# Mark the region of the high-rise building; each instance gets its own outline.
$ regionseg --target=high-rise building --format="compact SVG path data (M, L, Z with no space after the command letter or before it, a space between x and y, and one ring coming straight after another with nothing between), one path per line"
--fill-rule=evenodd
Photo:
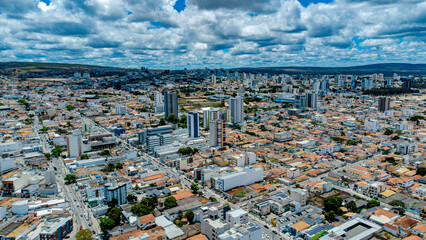
M106 183L104 186L104 194L107 202L109 202L113 200L113 199L117 199L118 201L118 205L121 205L127 203L127 187L126 183L117 183L114 181L110 183Z
M230 98L229 102L229 106L231 113L231 122L234 124L242 123L244 120L244 115L243 98L240 96L238 96L234 98Z
M363 80L362 78L361 87L363 89L369 89L373 88L373 80L368 78L364 78Z
M306 101L306 107L311 108L317 109L318 107L318 95L314 93L310 92L307 92L305 97Z
M187 123L188 133L191 138L195 138L199 137L199 116L198 112L189 112L187 116Z
M219 118L219 114L220 108L206 107L208 108L202 108L203 114L203 128L205 129L209 129L211 119L212 120L217 119Z
M325 91L329 91L330 86L329 81L329 79L327 78L325 79L323 79L320 84L320 90Z
M383 112L387 111L388 109L389 111L390 105L390 101L389 97L379 97L378 102L378 111Z
M213 73L213 75L211 75L211 82L214 86L215 85L217 81L216 82L216 77Z
M79 157L82 153L82 136L80 135L75 134L67 136L66 140L67 146L67 151L68 157Z
M160 92L156 92L154 95L154 108L155 112L163 112L164 110L163 94Z
M155 147L157 147L172 144L173 142L173 130L172 126L168 125L164 126L162 126L155 128L148 128L138 134L139 136L139 142L142 144L146 144L148 152L152 152Z
M305 109L306 105L306 95L298 94L299 95L295 95L295 108L297 109L301 109L301 110Z
M224 145L226 136L225 135L225 123L223 120L219 119L214 119L216 120L210 120L210 140L209 142L211 147L218 147L216 146L223 147Z
M127 107L120 104L119 104L115 106L115 113L119 115L122 115L126 114L127 109L125 108Z
M178 114L178 104L177 93L175 92L170 92L167 90L165 90L164 93L164 104L165 118L167 119L170 114Z

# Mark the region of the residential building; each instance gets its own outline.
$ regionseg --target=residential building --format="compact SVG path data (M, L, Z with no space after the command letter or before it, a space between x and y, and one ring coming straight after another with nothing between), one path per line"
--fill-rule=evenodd
M231 121L234 125L245 122L244 121L244 113L243 98L240 96L238 96L234 98L230 98L229 102L229 106L231 113Z
M127 187L126 183L116 183L114 180L113 182L107 183L104 186L104 194L107 202L109 202L113 200L113 199L117 199L118 201L118 205L121 205L127 203Z
M211 120L210 123L210 139L209 143L211 147L222 147L224 146L226 137L225 132L225 123L223 120L217 119L215 120Z
M309 194L307 190L299 188L292 188L294 189L290 189L290 195L292 200L298 202L303 206L304 205L306 205L306 203L309 197Z
M248 167L239 171L225 174L220 176L214 177L212 179L212 185L216 189L220 191L225 191L241 186L249 185L263 180L263 170L259 168Z
M378 102L378 111L380 112L384 112L389 110L390 106L390 98L386 96L384 97L379 97Z
M72 232L73 228L73 219L70 215L70 217L55 219L50 220L46 222L39 235L40 236L40 240L61 240L65 238L68 234Z
M126 106L124 106L120 104L119 104L115 106L115 113L119 115L125 115L127 110Z
M187 125L189 137L193 138L197 138L200 136L199 131L199 116L198 112L189 112L187 116Z
M168 90L165 90L164 93L164 104L165 118L167 119L170 114L175 114L177 117L178 113L178 105L177 92L172 92Z
M71 135L67 136L66 140L67 146L67 151L68 157L79 157L82 153L82 146L83 142L82 141L82 136L79 134L78 133Z

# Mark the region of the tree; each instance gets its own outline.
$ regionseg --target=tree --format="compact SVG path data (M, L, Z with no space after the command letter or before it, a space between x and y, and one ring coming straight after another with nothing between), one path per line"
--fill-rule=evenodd
M194 193L198 191L199 189L198 185L196 183L192 183L191 185L191 189Z
M349 211L354 212L356 213L358 210L358 209L354 201L350 201L347 205L346 203L346 207Z
M333 212L338 212L338 211L341 206L343 201L341 197L329 197L324 200L324 209L326 212L335 211Z
M167 124L165 119L163 118L161 118L159 124L161 126L163 126Z
M325 216L325 218L328 222L332 222L335 221L336 217L336 215L334 211L332 211L325 213L324 218Z
M50 128L44 127L39 130L42 132L47 132L49 129Z
M68 183L75 182L77 178L76 175L72 174L67 174L64 179L64 180L68 182Z
M132 213L137 215L139 216L143 216L149 214L154 214L154 211L155 207L158 203L158 201L156 197L151 197L153 198L145 198L140 202L131 207L131 211Z
M103 150L99 155L103 156L107 156L110 155L110 151L106 149L107 150Z
M167 116L167 121L174 123L176 123L180 120L179 119L176 115L177 114L171 113L173 114L169 114L168 118Z
M189 222L189 223L193 223L194 217L195 216L192 210L188 210L187 212L186 210L185 216Z
M167 210L168 209L178 206L177 205L176 199L172 196L168 197L167 197L164 202L164 206Z
M405 203L403 201L399 200L394 200L389 203L390 205L404 208L405 207Z
M211 196L210 195L209 200L212 202L216 202L217 200L215 197Z
M54 148L54 150L53 148L51 152L53 156L58 157L60 156L63 151L61 147L58 146Z
M118 204L118 199L114 198L112 198L111 201L108 202L107 205L112 208L113 207L117 206Z
M368 200L367 207L368 208L372 208L378 206L380 206L380 202L374 199L373 199L369 201Z
M389 135L393 134L393 130L389 129L387 129L384 131L384 135Z
M426 167L419 167L418 169L417 167L416 174L418 175L425 176L426 174Z
M121 162L117 162L119 163L115 164L115 169L123 169L123 164Z
M111 219L107 217L105 217L100 219L100 227L103 233L104 232L105 233L109 231L107 230L110 230L115 227L115 223L114 220Z
M72 105L68 105L66 106L67 110L71 111L72 110L76 108Z
M115 226L118 226L120 224L121 220L122 213L120 209L116 207L111 207L113 208L110 208L106 215L108 217L114 221L115 222Z
M129 194L127 197L127 201L129 202L133 202L137 201L137 196L133 195L134 194Z
M91 231L88 229L83 229L79 231L78 231L76 235L76 239L79 240L92 240L92 231Z
M84 154L79 158L82 159L89 159L90 158L88 154Z
M50 153L46 153L44 154L47 160L50 160L51 158L51 154Z

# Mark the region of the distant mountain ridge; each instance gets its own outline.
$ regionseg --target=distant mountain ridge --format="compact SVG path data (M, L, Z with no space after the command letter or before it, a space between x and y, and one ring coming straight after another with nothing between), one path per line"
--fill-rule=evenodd
M387 76L390 76L396 73L400 75L417 74L426 74L426 64L393 63L379 63L377 64L372 64L356 66L344 67L279 67L270 67L248 68L235 68L231 70L234 70L248 72L261 73L284 74L348 74L361 75L365 74L382 73Z

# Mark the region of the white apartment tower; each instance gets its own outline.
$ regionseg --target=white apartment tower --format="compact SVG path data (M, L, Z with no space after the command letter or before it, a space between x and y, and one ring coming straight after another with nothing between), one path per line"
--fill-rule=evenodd
M234 98L231 98L229 102L229 106L231 113L231 122L234 124L242 123L244 120L244 115L243 98L240 96L238 96Z

